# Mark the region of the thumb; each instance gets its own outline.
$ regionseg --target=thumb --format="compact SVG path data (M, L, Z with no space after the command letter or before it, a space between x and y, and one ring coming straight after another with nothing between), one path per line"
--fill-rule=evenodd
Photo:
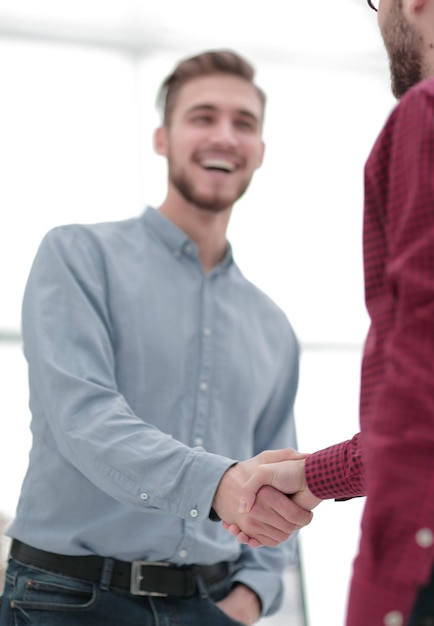
M284 461L294 460L298 460L306 458L310 453L302 453L298 451L293 448L285 448L283 449L271 450L267 450L260 453L255 457L261 464L274 463L278 463Z
M242 489L241 493L239 509L239 513L249 513L255 502L257 492L265 485L271 484L272 476L271 467L269 463L264 465L259 465L251 476L246 482Z

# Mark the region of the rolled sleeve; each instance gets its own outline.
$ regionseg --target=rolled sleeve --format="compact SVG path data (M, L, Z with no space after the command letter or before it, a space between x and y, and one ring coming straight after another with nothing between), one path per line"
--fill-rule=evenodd
M312 454L306 459L305 468L307 484L312 493L320 499L344 499L366 495L365 481L359 433L352 438L352 439L329 447Z

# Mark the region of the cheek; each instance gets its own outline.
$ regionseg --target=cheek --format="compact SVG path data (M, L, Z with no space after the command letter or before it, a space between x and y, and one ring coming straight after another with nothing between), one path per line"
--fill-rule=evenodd
M187 160L191 158L195 153L199 151L204 142L203 136L197 132L188 132L178 136L173 144L173 150L177 155L179 159Z
M254 168L259 168L262 163L264 151L262 145L258 146L256 142L255 143L249 147L249 151L250 157L249 159L251 163Z

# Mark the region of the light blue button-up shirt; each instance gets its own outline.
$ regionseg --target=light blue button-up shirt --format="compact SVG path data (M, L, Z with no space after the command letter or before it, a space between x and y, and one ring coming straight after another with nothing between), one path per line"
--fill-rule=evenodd
M227 560L237 564L235 579L252 587L260 597L266 614L278 609L282 594L281 572L291 555L292 540L279 547L254 550L239 544L233 536L208 518L214 494L222 475L234 461L248 458L263 450L295 445L293 409L298 377L298 345L286 316L270 299L244 278L233 260L230 246L223 261L208 276L203 273L196 244L159 212L149 208L141 217L113 223L61 226L50 231L43 240L31 270L23 302L23 335L25 356L28 361L33 442L28 468L10 535L37 548L63 554L80 555L96 554L126 560L169 561L176 564L208 564Z

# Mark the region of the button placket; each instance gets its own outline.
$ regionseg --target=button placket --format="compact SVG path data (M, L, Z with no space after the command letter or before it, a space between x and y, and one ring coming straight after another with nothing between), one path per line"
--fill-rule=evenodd
M209 414L211 387L211 373L213 361L212 340L213 335L212 328L212 318L211 309L212 305L211 290L212 282L210 277L204 277L201 293L199 324L200 350L196 405L196 411L194 425L194 429L192 434L194 445L198 445L202 446L204 443L204 435Z
M401 612L397 611L392 611L388 613L387 613L384 618L384 625L387 626L403 626L404 622L403 616Z
M432 530L429 528L420 528L416 533L415 538L416 542L420 547L424 548L428 548L432 546L434 542L434 536Z

